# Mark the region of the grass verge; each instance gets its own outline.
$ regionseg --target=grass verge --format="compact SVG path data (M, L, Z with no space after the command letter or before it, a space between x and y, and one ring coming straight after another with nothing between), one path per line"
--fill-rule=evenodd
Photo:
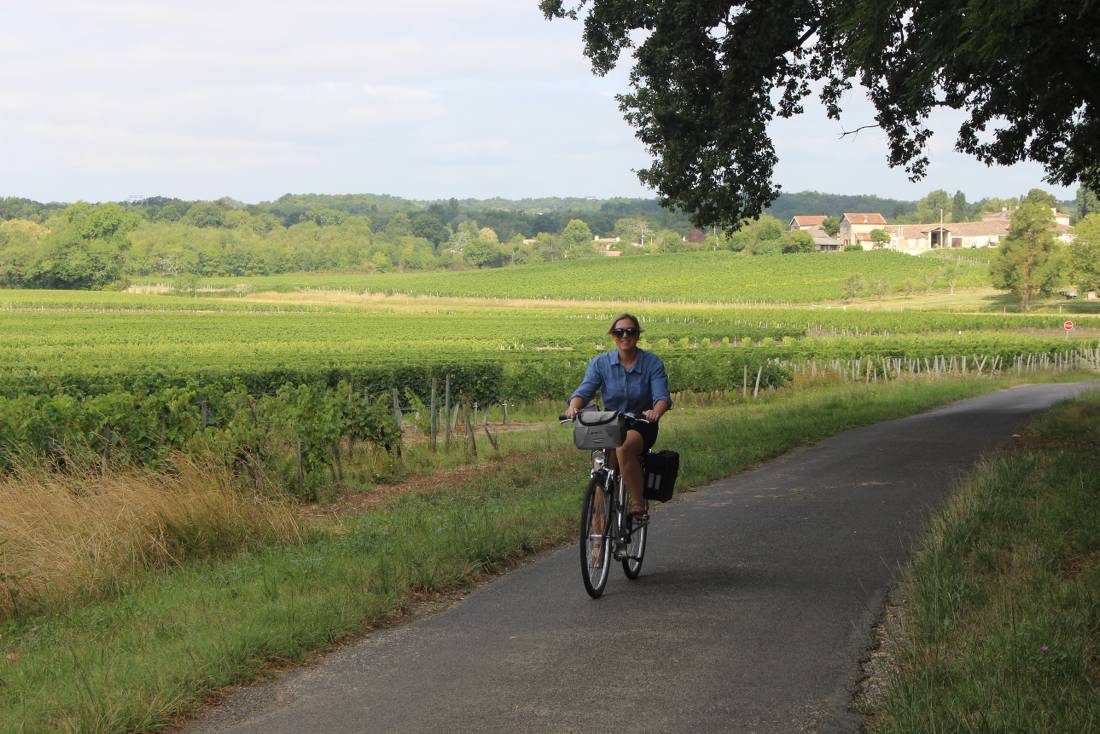
M0 478L0 619L108 596L151 569L166 569L196 558L228 555L242 548L301 540L301 530L296 511L288 502L242 493L236 488L230 472L223 468L199 464L179 455L172 474L134 471L100 476L97 471L63 474L42 469L28 469Z
M1081 732L1100 730L1100 402L1100 390L1061 405L1035 420L1009 449L981 463L942 514L913 562L901 591L902 611L887 644L895 652L881 699L869 711L872 732L950 731Z
M483 460L476 481L460 480L398 498L377 510L340 519L308 534L302 542L249 547L228 558L206 558L137 577L111 598L72 608L11 618L0 626L0 731L42 730L127 731L153 729L198 706L215 688L257 677L272 662L301 660L311 652L400 615L426 594L456 590L539 549L572 539L585 471L585 456L569 447L568 430L559 429L556 448L509 460ZM694 486L847 428L905 415L1005 386L1006 381L982 380L938 382L908 381L875 385L818 385L811 389L778 392L743 406L676 411L663 425L661 445L684 453L683 486ZM579 585L562 593L581 593Z

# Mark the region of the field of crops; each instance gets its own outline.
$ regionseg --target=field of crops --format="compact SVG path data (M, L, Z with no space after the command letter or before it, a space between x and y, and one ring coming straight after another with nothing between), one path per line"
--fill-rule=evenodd
M388 296L361 299L356 305L309 304L250 299L81 292L5 291L0 292L0 470L35 455L60 466L73 461L157 465L175 451L194 452L302 487L315 486L336 469L334 447L360 441L395 446L393 415L395 402L423 415L433 389L467 405L565 398L594 353L612 347L605 333L609 321L625 304ZM947 373L1070 364L1069 351L1095 361L1100 317L1080 316L1073 340L1063 336L1061 316L864 311L854 309L635 303L645 330L642 346L659 352L667 364L673 391L747 391L782 386L798 369L827 370L844 379L894 379L904 373L935 371Z
M348 274L299 274L245 278L217 278L203 281L203 286L223 288L246 286L256 290L311 288L340 289L351 291L500 298L544 298L676 303L804 303L840 299L850 278L860 276L868 287L876 285L891 293L900 290L922 291L933 288L988 286L988 265L976 259L919 258L892 252L809 253L768 257L739 255L724 251L720 252L610 258L603 257L497 269L451 272ZM157 279L145 279L141 282L157 283Z
M285 305L216 298L204 299L115 293L6 291L0 297L0 372L52 374L88 371L128 372L146 370L249 372L254 370L412 363L437 363L478 358L496 360L508 355L575 354L582 358L611 345L604 332L616 308L591 309L575 306L434 303L427 299L390 299L358 307ZM732 308L642 305L646 345L664 350L721 344L767 346L783 343L821 350L832 337L879 337L874 341L842 340L847 350L881 349L905 336L935 338L957 352L996 340L1028 345L1062 337L1061 315L954 314L938 312L884 312L829 309ZM1100 327L1100 317L1076 317L1080 334Z

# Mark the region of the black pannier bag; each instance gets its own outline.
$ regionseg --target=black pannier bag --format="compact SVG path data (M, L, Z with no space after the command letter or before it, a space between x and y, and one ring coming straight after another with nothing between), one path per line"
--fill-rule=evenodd
M644 494L646 499L665 502L672 498L679 467L679 454L674 451L665 450L657 452L650 452L642 456L644 485Z

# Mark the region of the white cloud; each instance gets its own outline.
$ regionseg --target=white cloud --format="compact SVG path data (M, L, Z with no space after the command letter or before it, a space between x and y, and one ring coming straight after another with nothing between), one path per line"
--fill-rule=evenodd
M134 0L40 0L35 3L9 3L0 33L0 154L7 193L42 198L113 198L140 190L195 196L267 196L292 191L378 191L418 197L645 194L631 171L649 163L611 96L626 89L625 69L595 78L583 54L580 23L544 21L534 0L313 0L160 1ZM1029 188L1040 183L1034 168L992 173L950 151L955 135L939 133L932 149L935 183L908 184L903 173L885 168L886 145L880 132L868 131L839 142L837 125L812 108L801 120L776 122L779 180L787 187L914 197L936 186L984 195L1030 174ZM845 125L865 124L857 106Z

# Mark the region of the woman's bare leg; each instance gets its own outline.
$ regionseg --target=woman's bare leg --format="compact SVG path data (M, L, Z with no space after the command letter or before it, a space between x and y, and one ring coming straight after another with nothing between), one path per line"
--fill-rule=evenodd
M616 458L620 473L631 496L632 502L632 511L636 514L644 512L645 508L643 473L640 461L640 457L644 450L644 441L640 431L628 430L623 445L616 449Z

